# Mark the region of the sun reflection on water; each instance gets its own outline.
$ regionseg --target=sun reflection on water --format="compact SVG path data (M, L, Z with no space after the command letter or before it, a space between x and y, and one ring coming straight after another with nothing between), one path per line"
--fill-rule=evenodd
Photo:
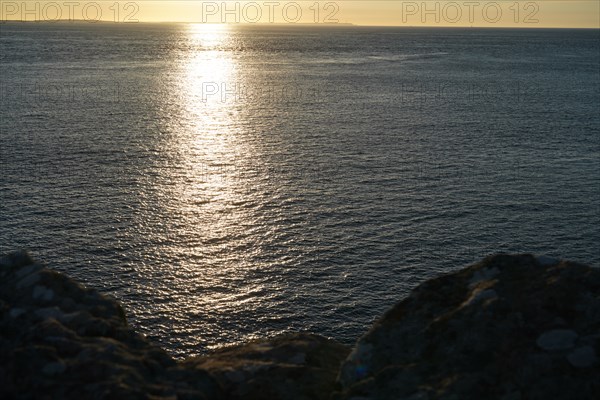
M186 169L192 173L182 192L188 199L187 203L202 206L197 212L210 222L214 235L219 235L225 227L224 223L235 216L227 206L233 201L233 184L232 173L235 169L235 155L238 151L236 140L240 125L238 105L220 93L222 89L230 86L237 81L236 66L231 52L222 49L230 39L230 32L226 26L216 25L194 24L189 26L188 35L191 50L185 61L182 88L184 93L182 106L185 111L188 124L186 135L187 140L181 144L187 148Z
M186 240L172 248L172 252L185 253L196 252L205 254L216 249L219 243L227 243L229 238L240 235L240 224L249 218L243 215L246 211L237 206L243 190L238 174L243 158L253 152L243 138L245 123L240 102L230 95L222 96L220 90L237 86L240 80L235 55L231 49L232 33L228 27L219 25L189 24L181 32L181 51L170 73L173 90L163 99L156 100L164 105L161 118L169 122L163 128L169 133L162 149L168 164L162 169L157 183L161 196L161 207L176 227L171 234Z
M217 47L223 44L227 39L231 29L225 24L207 24L197 23L197 24L188 24L188 35L189 39L201 45L206 48Z
M264 281L266 277L255 273L264 257L263 244L268 234L261 221L265 196L263 187L268 181L257 167L263 158L249 101L235 93L238 88L258 83L254 75L241 70L239 54L235 51L236 32L227 26L191 24L181 31L177 60L165 75L173 88L162 98L158 98L161 139L161 164L153 188L158 195L156 221L166 232L161 238L161 255L168 263L169 268L160 275L169 281L164 293L187 293L176 300L177 307L161 310L162 315L186 319L199 316L190 321L189 335L200 339L208 332L221 332L223 324L237 320L237 316L254 311L262 301L269 301L272 294Z

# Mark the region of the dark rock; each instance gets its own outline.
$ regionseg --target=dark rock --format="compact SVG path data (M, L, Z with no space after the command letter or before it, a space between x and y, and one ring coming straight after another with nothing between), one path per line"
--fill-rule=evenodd
M342 366L338 379L340 389L334 398L339 399L556 399L595 399L600 391L600 367L598 363L598 341L590 338L600 333L600 270L577 264L544 257L539 259L529 255L497 255L457 272L427 281L415 289L410 296L389 310L359 341Z
M333 389L339 366L350 350L331 340L308 334L291 335L220 350L213 355L177 363L162 350L154 346L128 326L123 310L116 301L84 287L62 275L34 263L27 254L19 253L0 258L0 305L4 316L1 321L0 352L0 398L142 399L270 399L327 399Z
M351 349L332 340L311 334L291 334L274 338L222 349L204 357L188 360L183 363L184 367L205 370L218 381L225 390L228 399L302 400L311 400L328 399L334 388L337 370Z
M36 264L26 253L14 253L0 258L0 399L111 399L216 400L220 399L361 400L499 399L504 400L595 399L600 390L600 270L547 257L497 255L454 273L425 282L383 316L352 350L332 340L306 333L286 335L221 349L207 355L178 362L128 326L123 309L115 300L82 286L65 276Z
M556 329L549 331L545 332L540 335L536 342L539 347L543 349L548 351L557 350L565 350L574 347L576 341L578 337L577 333L571 330L563 329Z
M592 346L582 346L572 351L567 357L569 361L574 367L581 368L587 368L592 366L598 363L598 361L595 350Z
M164 351L159 349L128 327L123 310L116 301L84 287L62 275L33 262L25 253L13 253L0 259L0 305L6 305L0 325L0 398L69 398L120 399L177 398L177 386L172 378L180 367ZM202 387L217 394L221 392L217 383L206 375ZM191 397L204 399L204 393L192 390Z

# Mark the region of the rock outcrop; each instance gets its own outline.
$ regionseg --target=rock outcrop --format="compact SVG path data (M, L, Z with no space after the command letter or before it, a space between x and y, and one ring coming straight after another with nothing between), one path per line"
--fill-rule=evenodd
M530 399L594 399L600 397L600 270L574 263L564 262L547 257L496 255L455 273L427 281L414 290L410 296L392 308L361 338L341 369L339 379L341 389L335 399L411 399L500 399L507 400Z
M326 399L333 389L340 364L350 351L348 347L317 335L299 333L218 350L213 356L195 358L178 363L162 350L128 327L123 310L117 302L33 261L26 253L13 253L0 259L0 399L104 399L108 400L163 399L230 399L301 400Z
M293 334L253 342L248 344L221 349L207 356L187 360L182 363L182 367L206 371L219 382L225 393L227 399L275 399L298 400L328 400L333 390L340 365L350 352L348 347L316 335L306 334Z
M306 333L291 334L221 349L209 355L177 362L128 326L123 310L117 302L31 260L26 253L13 253L0 259L0 399L188 399L343 400L500 399L504 400L565 399L596 399L600 389L600 270L579 264L528 255L496 255L459 271L425 282L385 314L351 349L332 340Z
M179 373L176 362L162 350L152 345L128 326L123 310L117 302L90 289L85 288L67 277L33 262L26 253L14 253L0 259L0 398L49 399L132 399L185 397L202 398L198 394L207 394L206 399L218 393L219 385L206 374L200 374L180 385L173 385L174 379Z

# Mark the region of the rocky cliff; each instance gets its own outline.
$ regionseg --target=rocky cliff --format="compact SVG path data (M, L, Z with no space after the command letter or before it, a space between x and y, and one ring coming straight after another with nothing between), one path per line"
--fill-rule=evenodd
M427 281L415 289L410 296L391 308L359 341L341 368L339 379L341 391L337 399L493 399L513 400L524 399L593 399L600 395L600 371L597 355L600 348L600 270L577 264L545 257L497 255L455 273Z
M579 264L528 255L495 255L457 272L425 282L383 315L352 349L329 339L306 333L292 334L222 349L209 355L178 362L128 327L123 310L117 302L35 262L25 253L12 253L0 259L0 398L45 399L324 399L348 400L495 399L596 399L600 391L600 270Z

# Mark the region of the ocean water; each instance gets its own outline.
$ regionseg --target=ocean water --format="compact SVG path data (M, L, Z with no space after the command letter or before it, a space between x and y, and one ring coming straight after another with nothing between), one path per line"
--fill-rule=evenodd
M494 252L529 252L557 256L599 265L600 255L600 38L599 30L424 29L408 28L171 25L166 24L0 23L0 251L27 248L34 257L122 301L133 326L176 356L199 354L218 346L289 331L313 331L351 344L379 315L423 280L458 268Z

